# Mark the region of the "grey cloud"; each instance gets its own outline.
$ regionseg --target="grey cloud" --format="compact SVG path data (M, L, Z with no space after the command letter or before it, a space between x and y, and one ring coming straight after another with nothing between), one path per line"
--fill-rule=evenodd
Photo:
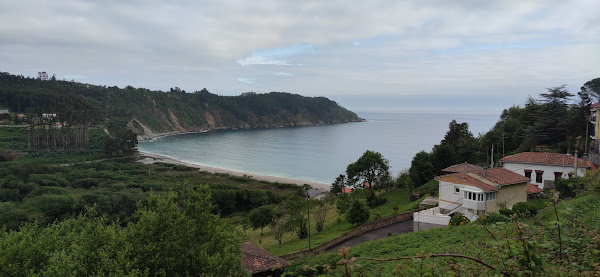
M238 80L238 76L260 81L264 92L275 90L315 95L338 96L372 93L382 95L436 95L450 93L478 95L497 90L518 97L535 87L548 87L556 84L584 82L598 76L600 33L600 19L596 13L600 8L600 2L592 0L576 1L362 1L342 5L337 2L311 0L298 2L269 0L257 2L235 0L213 1L93 1L71 0L37 1L30 0L16 1L0 0L0 70L31 76L41 70L65 75L86 76L85 82L166 89L176 85L188 91L206 87L216 93L237 94L254 89L255 84ZM289 47L298 44L310 44L316 48L312 55L297 55L291 59L279 57L253 57L256 51ZM285 73L295 78L283 78L275 67L286 64L303 65L285 67Z

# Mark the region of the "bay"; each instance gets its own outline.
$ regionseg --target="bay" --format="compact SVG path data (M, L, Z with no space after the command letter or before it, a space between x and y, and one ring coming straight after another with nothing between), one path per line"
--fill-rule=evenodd
M161 137L148 141L139 143L138 147L140 151L164 156L188 163L216 167L255 174L274 176L325 183L332 183L339 174L344 174L348 164L354 162L367 150L380 152L390 163L392 173L397 174L402 170L409 168L413 155L422 150L430 151L433 146L441 141L448 130L448 125L452 119L469 123L470 130L476 135L489 130L498 119L498 115L459 113L403 113L365 112L358 115L367 121L362 122L328 125L264 129L216 131L203 133L192 133Z

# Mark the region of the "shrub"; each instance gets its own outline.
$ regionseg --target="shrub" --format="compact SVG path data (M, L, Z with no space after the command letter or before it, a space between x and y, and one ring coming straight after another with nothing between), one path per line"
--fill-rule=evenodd
M516 204L515 204L512 209L517 215L522 216L533 216L538 213L537 212L538 209L536 205L532 203L528 202L520 202Z
M570 177L572 178L558 180L554 183L556 190L560 192L561 197L574 197L581 192L585 190L585 183L581 177Z
M304 239L308 237L308 231L306 222L304 222L299 226L299 230L297 231L297 235L299 239Z
M377 196L374 192L372 192L367 195L367 203L370 208L374 208L382 205L386 203L387 201L387 199L381 196Z
M92 187L97 186L100 182L100 180L95 178L82 178L84 179L79 179L72 182L71 185L74 188L83 188L88 189Z
M449 222L449 226L460 226L468 224L470 224L470 220L463 215L461 214L456 214L452 216Z
M499 212L502 216L503 215L507 217L510 217L515 214L515 211L511 210L512 209L503 208L499 210Z
M1 202L14 201L19 201L19 190L17 189L10 189L0 188L0 200Z
M493 224L499 222L510 222L510 220L508 216L501 214L491 212L493 213L488 213L483 219L483 223L486 224Z
M368 209L365 204L360 201L355 200L349 210L348 209L347 218L348 222L354 225L360 225L367 222L369 220L370 214L369 210Z

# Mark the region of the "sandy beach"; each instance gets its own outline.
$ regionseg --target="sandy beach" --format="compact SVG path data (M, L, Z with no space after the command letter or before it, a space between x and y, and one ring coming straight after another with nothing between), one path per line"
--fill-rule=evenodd
M236 171L222 168L203 165L188 163L177 160L165 156L139 151L139 162L146 164L152 164L156 162L161 162L184 165L190 167L197 168L201 171L213 173L221 173L230 174L236 176L241 176L250 177L256 180L271 182L286 183L299 185L308 184L314 189L325 192L329 190L330 185L329 184L282 177L265 175L260 175L252 173Z

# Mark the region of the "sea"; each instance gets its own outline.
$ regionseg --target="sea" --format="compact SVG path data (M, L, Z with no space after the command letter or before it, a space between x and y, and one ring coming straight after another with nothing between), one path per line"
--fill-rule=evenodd
M164 156L188 163L216 167L253 174L282 177L331 184L339 174L344 174L347 166L358 159L366 150L376 151L389 161L391 173L396 175L409 168L413 157L419 151L431 151L432 147L443 139L451 120L468 123L470 131L476 136L491 129L499 118L498 114L385 112L364 112L357 114L366 121L349 123L312 126L241 130L212 131L203 133L192 133L166 136L139 143L137 148L141 151Z

